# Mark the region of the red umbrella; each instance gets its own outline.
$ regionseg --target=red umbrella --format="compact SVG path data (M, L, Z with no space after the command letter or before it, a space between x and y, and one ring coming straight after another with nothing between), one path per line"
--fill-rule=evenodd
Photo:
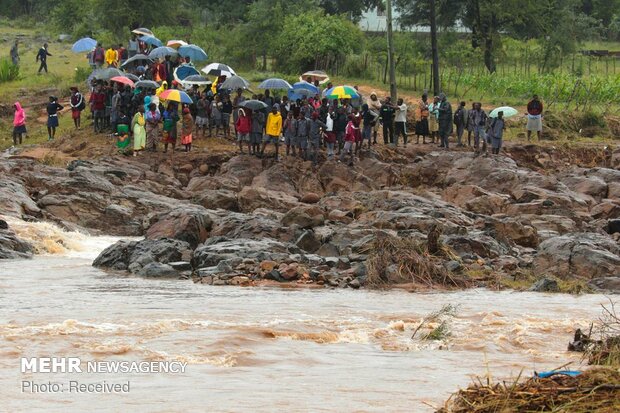
M135 86L134 82L130 79L126 77L122 76L116 76L114 77L113 77L109 80L113 81L126 85L130 86L130 87L134 88Z

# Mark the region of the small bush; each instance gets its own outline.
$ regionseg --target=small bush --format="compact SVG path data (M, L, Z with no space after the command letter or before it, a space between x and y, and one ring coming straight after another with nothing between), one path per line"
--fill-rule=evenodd
M13 64L11 60L7 58L3 58L5 59L0 59L0 83L12 81L19 79L19 66Z
M77 67L75 70L74 79L76 83L85 83L92 71L90 67Z

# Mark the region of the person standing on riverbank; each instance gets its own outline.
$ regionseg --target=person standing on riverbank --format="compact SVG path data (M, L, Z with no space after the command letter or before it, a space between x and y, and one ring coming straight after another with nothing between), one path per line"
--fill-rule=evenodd
M423 94L420 101L418 102L415 115L416 115L416 134L417 138L416 143L419 144L419 139L421 135L423 139L423 144L426 144L426 137L429 136L429 116L428 99L427 94Z
M505 123L503 119L503 111L499 111L496 118L491 121L489 128L490 141L492 148L492 154L498 155L502 146L503 136L503 132L505 128Z
M146 143L146 120L144 114L145 110L143 105L138 105L137 111L132 120L131 127L132 133L133 131L134 140L133 157L137 156L137 154L145 149Z
M248 153L252 152L251 151L250 142L250 136L252 125L252 118L247 114L243 108L238 108L237 113L235 127L239 149L240 153L243 154L243 147L244 141L248 146ZM289 151L289 147L287 143L287 156Z
M451 105L444 93L440 93L440 102L438 108L438 114L439 134L441 142L439 146L448 150L449 148L449 137L452 132L453 113Z
M457 143L457 147L463 147L462 138L466 127L468 122L467 111L465 108L466 103L463 101L461 101L459 106L454 114L454 123L456 127Z
M71 90L70 105L72 113L72 117L74 124L76 130L81 128L81 111L85 108L85 104L83 96L79 92L77 87L74 86L69 89Z
M474 141L474 150L478 155L479 151L480 141L482 141L482 149L486 154L486 139L485 130L488 118L486 113L481 107L481 103L476 101L473 105L473 109L469 111L468 115L470 124L473 125Z
M156 104L150 102L148 111L146 114L146 125L147 143L146 148L148 151L157 152L157 143L159 139L159 122L161 117L160 113L157 108Z
M263 144L260 153L261 157L264 156L264 152L266 147L268 143L273 143L275 147L275 160L278 161L279 159L279 141L283 123L281 115L279 112L279 104L275 104L271 107L271 111L268 116L265 129L266 130L266 134L263 140Z
M42 70L45 70L45 73L48 73L47 61L47 57L52 55L48 50L48 44L44 43L43 47L40 48L37 54L36 58L36 62L40 62L40 66L37 73L40 74Z
M395 131L393 144L398 146L399 138L402 134L405 149L407 147L408 139L406 128L407 114L407 106L404 102L402 98L398 98L396 107L395 124Z
M49 141L53 140L55 137L56 128L59 126L58 113L64 107L58 103L56 96L49 96L49 102L46 109L48 116L47 124L48 136Z
M26 116L25 111L22 107L20 103L16 101L13 106L14 108L13 133L12 136L14 145L17 146L18 144L21 145L23 136L27 134L26 125Z
M381 122L383 126L383 136L384 144L387 145L394 142L394 120L395 108L391 101L391 97L387 96L384 101L383 105L381 106L380 117Z
M433 102L428 105L429 115L429 134L431 138L431 143L435 143L437 135L439 130L438 119L439 112L438 111L439 102L439 98L440 97L436 96L433 98Z
M528 102L527 107L527 139L529 143L532 131L536 131L538 142L541 138L542 127L543 103L539 99L537 95L533 95L533 99Z
M185 147L185 152L190 152L192 145L192 136L194 121L190 111L189 107L184 107L182 110L182 119L181 138L181 142ZM173 148L174 151L174 145Z
M366 103L368 104L369 110L373 112L379 117L381 112L381 103L378 98L376 92L372 91L370 95L368 100ZM377 137L379 126L379 122L376 122L373 128L373 133L372 131L373 136L372 143L377 145Z

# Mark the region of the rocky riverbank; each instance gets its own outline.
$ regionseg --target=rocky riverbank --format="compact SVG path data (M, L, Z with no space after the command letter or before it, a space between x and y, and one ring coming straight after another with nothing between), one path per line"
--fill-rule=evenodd
M315 170L310 163L288 158L281 162L230 153L196 153L171 159L162 155L131 158L107 155L96 160L74 160L66 167L50 166L31 158L15 156L0 161L0 214L21 219L53 221L66 229L121 236L145 236L141 241L121 241L109 247L95 261L93 265L147 277L179 277L214 285L253 285L274 284L343 287L402 285L415 289L438 287L459 288L466 286L526 286L545 277L549 278L535 287L554 290L566 280L579 280L595 289L620 289L620 152L600 160L598 167L580 167L560 151L536 146L512 146L507 156L476 157L470 151L440 152L421 147L407 151L382 146L365 155L351 168L338 162L323 160ZM0 258L20 258L36 252L5 225L0 230Z

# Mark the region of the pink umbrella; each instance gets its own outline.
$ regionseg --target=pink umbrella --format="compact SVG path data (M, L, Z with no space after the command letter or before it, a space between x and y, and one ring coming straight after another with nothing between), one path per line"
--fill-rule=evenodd
M135 86L134 82L130 79L126 77L122 76L116 76L114 77L113 77L109 80L113 81L126 85L130 86L130 87L134 88Z

